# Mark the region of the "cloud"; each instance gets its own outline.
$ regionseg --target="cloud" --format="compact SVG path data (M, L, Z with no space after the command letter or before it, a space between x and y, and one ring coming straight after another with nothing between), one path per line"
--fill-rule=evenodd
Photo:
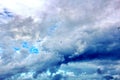
M120 10L118 0L111 1L107 0L106 1L102 0L97 0L99 1L94 0L88 1L90 0L75 0L77 1L69 0L63 0L65 1L57 0L39 0L31 1L25 0L25 2L16 0L13 0L13 3L10 2L6 3L7 0L0 2L2 11L4 7L12 13L19 16L13 16L10 20L5 23L0 24L0 38L1 36L0 43L0 79L6 79L10 78L10 80L22 80L23 78L32 80L33 79L45 79L45 76L49 80L64 79L69 80L74 78L78 78L76 76L79 72L79 78L83 73L82 79L86 79L86 73L88 74L87 77L90 77L90 79L97 78L105 76L109 77L107 74L103 75L98 75L97 72L97 66L102 65L99 61L95 62L97 58L98 60L105 59L103 60L110 59L114 59L114 61L119 60L120 44L120 38L119 34L120 34L119 26L120 18L119 14ZM94 60L90 62L86 62L82 64L81 60L89 60L87 61ZM116 69L114 72L114 76L118 74ZM116 67L118 63L112 65ZM109 65L106 63L105 67ZM100 74L101 69L98 71ZM90 75L94 72L93 76ZM64 67L65 69L60 70ZM73 63L77 61L77 63ZM109 63L113 63L112 61ZM78 67L75 65L79 65ZM107 61L102 61L105 62Z
M25 17L26 15L26 17L29 16L35 16L34 13L35 15L38 9L39 11L44 8L43 5L45 1L46 0L36 0L32 1L26 0L22 1L16 0L8 1L10 0L4 0L3 2L2 0L0 4L3 9L4 7L9 9L13 12L19 15L21 15Z
M89 80L89 79L93 80L91 79L97 79L99 80L111 78L119 80L120 79L119 75L119 71L118 71L120 67L119 66L119 59L118 61L104 60L97 60L95 61L88 61L78 62L74 63L74 62L66 64L62 64L58 70L56 72L52 73L48 70L38 75L39 76L35 79L40 79L41 80L45 79L50 80L57 80L55 79L62 80L60 79L70 80L79 79L77 80L84 79ZM11 78L10 78L11 80L18 79L16 80L23 79L27 79L34 80L34 78L31 76L35 73L33 72L27 72L29 73L24 73L15 75ZM102 71L101 72L101 73L98 72ZM109 63L111 64L110 66ZM109 66L108 68L108 64Z

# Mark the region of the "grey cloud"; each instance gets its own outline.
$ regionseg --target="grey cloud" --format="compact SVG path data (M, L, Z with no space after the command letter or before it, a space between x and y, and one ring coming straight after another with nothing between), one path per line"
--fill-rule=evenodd
M77 1L67 0L62 1L60 0L55 1L53 0L49 0L51 1L50 5L49 3L46 8L38 14L37 13L39 20L35 21L34 17L22 18L20 18L16 17L7 23L0 24L0 48L4 50L3 51L0 55L0 64L1 68L0 75L2 76L4 71L4 76L7 75L13 75L10 79L10 80L14 80L16 78L21 79L21 76L31 74L32 76L31 80L33 79L33 76L37 78L41 78L38 76L40 76L44 75L44 74L49 77L46 78L53 80L57 78L62 79L63 77L69 80L73 78L68 75L76 76L74 75L78 74L77 70L81 70L81 74L85 71L84 70L90 74L92 72L91 71L95 72L97 68L96 67L100 64L95 63L95 64L91 64L95 62L90 63L89 68L86 63L85 65L80 64L81 65L77 68L74 66L71 67L71 65L78 65L79 63L75 63L71 64L68 60L68 69L73 70L73 72L69 72L64 74L59 74L59 68L63 61L64 63L65 58L76 58L76 56L84 55L85 52L90 51L91 54L94 54L98 52L103 53L114 52L119 53L120 46L120 36L119 38L120 31L118 30L120 19L119 13L120 11L117 0L112 1L106 0L107 1L101 0L97 0L99 1L93 0L75 0ZM31 47L34 46L39 50L39 54L31 54L30 51L30 47ZM29 48L26 48L22 47L22 42L24 42L25 41L29 43ZM51 73L54 74L51 79L46 70L50 70L48 69L52 69ZM15 51L14 48L16 47L20 48L20 51ZM93 73L95 75L91 76L94 77L94 76L99 77L99 76ZM16 74L20 70L22 71L18 74ZM50 68L54 66L56 68ZM91 77L90 75L86 75L89 77ZM82 78L86 78L87 77L85 76ZM34 73L30 73L28 72L33 72ZM20 69L24 69L23 71ZM13 74L11 73L13 70ZM40 79L44 78L44 76ZM53 6L52 1L54 4ZM75 67L74 69L72 68ZM74 74L75 71L76 73Z

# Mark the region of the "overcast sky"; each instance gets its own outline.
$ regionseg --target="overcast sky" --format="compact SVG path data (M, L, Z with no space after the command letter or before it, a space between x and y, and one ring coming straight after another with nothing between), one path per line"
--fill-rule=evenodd
M38 80L36 79L43 80L75 80L75 79L79 80L83 79L87 80L92 79L101 80L111 78L118 80L120 79L119 75L120 65L119 67L120 59L119 61L120 53L120 35L119 37L120 31L120 1L118 0L0 0L0 35L1 39L0 40L0 80L27 80L25 79L34 80ZM88 77L90 79L85 79Z

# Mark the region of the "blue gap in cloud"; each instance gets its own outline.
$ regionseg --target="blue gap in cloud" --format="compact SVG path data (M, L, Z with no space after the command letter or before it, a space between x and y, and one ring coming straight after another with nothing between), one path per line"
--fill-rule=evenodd
M39 49L37 47L33 46L29 49L30 54L31 53L39 54L37 53L39 53Z

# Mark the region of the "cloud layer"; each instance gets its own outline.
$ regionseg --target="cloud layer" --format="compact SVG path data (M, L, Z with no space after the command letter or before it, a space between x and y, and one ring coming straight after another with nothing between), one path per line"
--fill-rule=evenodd
M0 2L1 11L0 18L0 38L1 36L0 43L0 80L28 80L26 79L32 80L36 79L45 80L60 80L63 78L66 80L73 80L78 79L76 80L86 79L86 76L80 76L85 73L91 80L95 79L100 80L103 78L114 78L119 79L117 70L113 71L114 74L111 73L107 74L106 72L102 74L102 70L95 67L101 66L105 68L110 64L114 67L109 67L110 73L114 69L119 69L120 67L118 66L119 62L120 52L120 22L120 0L105 0L107 1L101 0L74 0L76 1L70 0L63 0L65 1L57 0L39 0L31 1L25 0L25 2L16 0L7 3L5 2L9 0L5 0ZM106 63L106 59L110 59L110 63ZM81 60L88 60L82 64ZM94 76L90 75L93 70ZM101 62L105 63L107 65L103 65ZM10 12L12 16L8 16ZM76 70L80 70L80 72L76 72ZM109 76L113 74L113 77ZM80 67L73 66L77 65ZM75 75L78 74L78 77ZM88 62L88 66L86 65ZM80 77L80 79L77 78ZM68 72L67 70L68 67Z

